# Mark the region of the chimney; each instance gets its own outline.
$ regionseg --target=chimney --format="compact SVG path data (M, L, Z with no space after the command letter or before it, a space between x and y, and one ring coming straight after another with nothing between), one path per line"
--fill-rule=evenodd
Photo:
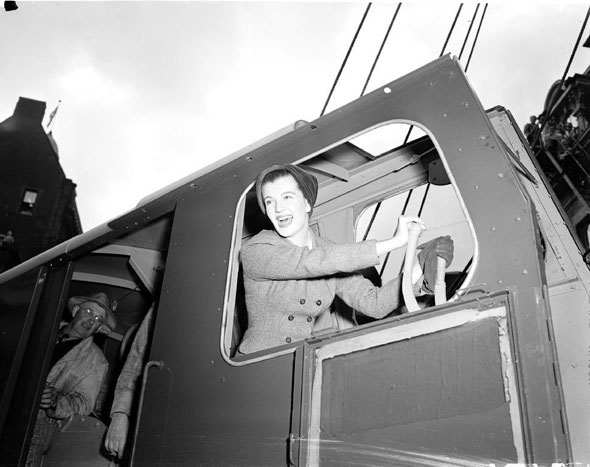
M20 97L15 109L14 114L15 117L25 118L32 119L41 123L44 116L45 111L46 107L46 103L41 101Z

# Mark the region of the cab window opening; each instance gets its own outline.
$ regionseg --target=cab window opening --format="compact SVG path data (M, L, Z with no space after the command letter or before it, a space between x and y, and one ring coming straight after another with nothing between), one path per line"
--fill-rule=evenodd
M447 271L447 288L458 288L458 281L470 267L474 243L468 221L454 188L450 183L432 140L419 127L409 143L390 142L389 150L383 144L385 133L391 133L392 126L399 135L408 135L409 124L391 124L378 128L381 142L373 147L374 155L352 143L362 142L360 136L331 149L300 164L305 169L316 176L319 184L318 199L309 222L310 229L322 237L341 243L352 243L368 239L381 239L395 231L396 221L402 211L403 200L411 193L408 212L414 215L421 209L429 220L428 236L421 237L421 243L440 235L448 235L459 240L461 247L456 253L452 270ZM237 350L248 324L243 282L243 268L239 259L241 246L263 229L271 229L271 224L258 206L253 185L242 198L236 210L242 213L241 222L236 222L232 257L223 330L222 349L227 360L239 362L269 357L294 347L296 342L266 349L253 355L241 355ZM337 309L344 308L337 298L332 305L330 314L333 319L325 320L325 316L316 316L313 336L326 334L373 321L350 310L347 317ZM361 272L376 286L399 275L405 248L401 248L391 253L391 258L382 257L379 265ZM431 190L427 203L420 207L419 197ZM378 204L385 206L375 220L370 220ZM367 148L369 139L364 133L362 145ZM452 199L452 210L448 205L448 199ZM393 310L391 315L399 314L399 310ZM438 218L445 218L435 222L431 221ZM374 225L367 229L370 222Z

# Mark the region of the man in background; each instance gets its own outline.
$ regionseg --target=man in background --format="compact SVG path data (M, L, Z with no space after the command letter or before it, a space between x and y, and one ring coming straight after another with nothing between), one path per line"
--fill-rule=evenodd
M71 297L67 304L73 319L68 323L63 323L59 330L52 357L52 364L42 395L36 422L26 463L26 467L38 467L50 446L54 429L64 420L76 414L89 415L94 408L108 364L104 354L93 341L93 336L97 333L109 333L116 328L116 319L114 313L117 305L116 301L110 303L107 295L101 292L87 297L77 296Z

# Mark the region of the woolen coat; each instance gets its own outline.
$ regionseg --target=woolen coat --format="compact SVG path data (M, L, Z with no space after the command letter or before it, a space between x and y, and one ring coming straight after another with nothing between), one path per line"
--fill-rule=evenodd
M379 264L379 259L376 252L376 241L372 240L350 244L338 244L312 234L312 249L297 246L273 231L263 230L248 241L241 249L246 304L248 313L248 326L239 349L244 354L301 340L311 336L315 318L330 307L335 297L339 297L353 309L371 317L382 318L398 307L401 301L400 293L401 285L399 278L389 282L379 288L356 271Z

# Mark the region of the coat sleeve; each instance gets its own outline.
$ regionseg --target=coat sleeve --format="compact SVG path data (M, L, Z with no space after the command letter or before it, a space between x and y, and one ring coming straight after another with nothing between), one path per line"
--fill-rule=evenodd
M336 287L336 294L349 306L355 310L367 316L378 318L382 318L401 306L403 301L401 295L401 278L397 278L385 284L381 287L374 286L372 282L359 274L347 275L337 278Z
M138 380L143 370L144 359L153 313L153 308L150 308L137 331L122 369L119 376L115 390L115 394L111 410L111 416L117 412L124 413L129 416L131 412L131 408Z
M378 264L379 260L376 251L375 240L349 244L324 243L311 250L290 244L286 241L255 238L242 247L241 258L245 274L256 280L291 280L304 279L332 275L344 272L352 272L360 269Z
M55 408L46 410L49 417L59 419L63 419L75 414L86 415L90 414L94 408L101 386L104 377L108 368L108 364L105 358L97 348L91 357L89 367L83 378L81 378L74 388L66 392L58 392L57 403Z

